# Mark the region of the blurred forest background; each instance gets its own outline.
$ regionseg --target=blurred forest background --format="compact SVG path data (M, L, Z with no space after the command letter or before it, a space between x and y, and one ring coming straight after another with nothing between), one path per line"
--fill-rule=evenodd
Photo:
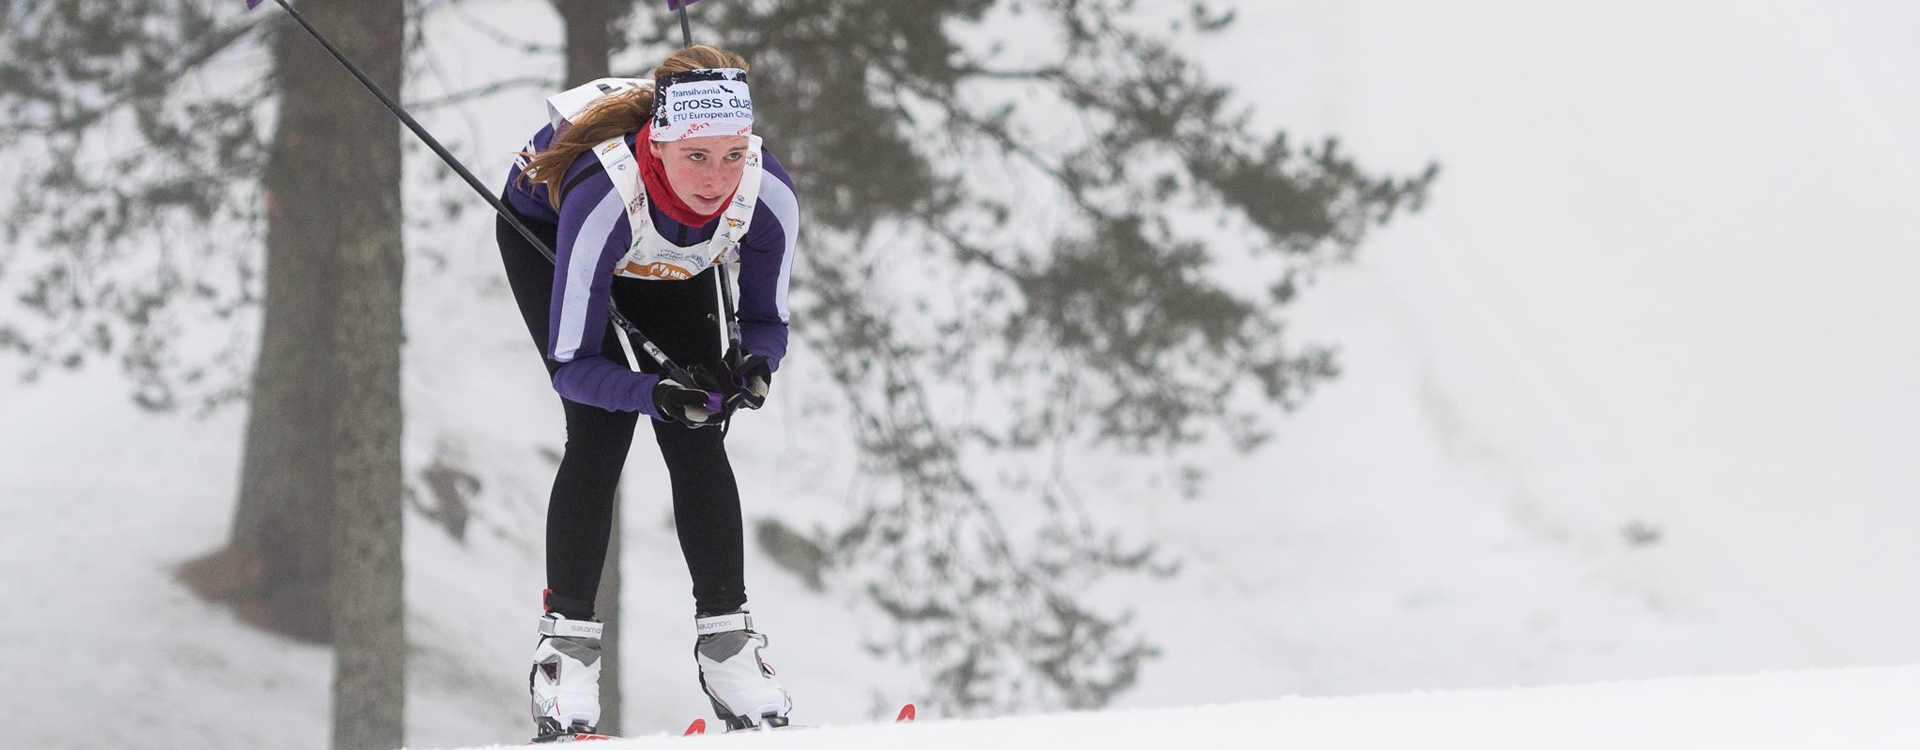
M804 721L845 724L918 701L924 718L1524 685L1811 667L1919 663L1919 490L1918 224L1899 220L1920 197L1920 90L1910 85L1920 11L1899 0L1622 3L1028 0L705 0L689 8L693 37L749 58L761 133L797 181L805 223L793 280L793 346L766 409L740 417L729 437L747 511L749 594ZM415 747L516 742L527 729L524 680L541 583L544 507L563 438L558 408L506 291L484 203L270 0L0 0L0 444L0 590L27 606L0 608L0 673L40 675L20 741L34 746ZM294 5L494 188L556 90L602 75L644 76L681 34L664 1L306 0ZM686 655L690 604L657 459L643 446L626 465L618 559L600 600L620 655L604 677L608 729L635 734L678 728L707 710ZM48 616L84 648L46 648Z
M764 521L755 537L816 576L844 570L834 584L865 591L895 625L876 647L933 673L924 699L958 714L1052 707L1097 708L1130 685L1155 644L1128 623L1132 612L1085 603L1080 590L1109 575L1177 575L1178 561L1156 554L1151 540L1117 535L1046 456L1065 450L1124 450L1165 464L1188 496L1201 492L1210 439L1251 450L1282 426L1277 417L1339 371L1331 346L1284 338L1284 311L1316 268L1352 257L1371 228L1421 204L1438 166L1398 174L1364 171L1332 138L1310 143L1251 126L1231 85L1208 77L1181 49L1231 26L1234 14L1199 1L1168 10L1129 2L766 2L718 0L697 6L696 40L740 52L752 62L759 130L800 180L806 233L794 289L798 345L816 350L840 396L818 417L846 420L873 486L849 519L804 530ZM0 87L7 160L19 166L8 214L4 281L14 289L0 340L31 382L100 361L119 365L130 397L150 411L247 410L244 457L228 545L186 565L184 579L265 629L336 646L336 748L390 747L402 743L405 648L401 532L408 482L434 484L437 475L403 476L401 366L404 269L417 261L401 239L407 223L449 221L483 206L439 169L401 179L412 136L278 7L243 13L239 2L56 0L5 5ZM514 79L465 81L470 89L424 100L409 96L410 52L437 44L420 27L455 2L334 0L300 5L304 15L383 88L425 112L508 90L528 101L602 75L643 76L679 35L662 2L557 1L565 38L520 38L503 23L496 42L552 60ZM907 261L939 284L900 287L875 268ZM1004 178L1046 185L1043 211L1027 212ZM1043 518L1002 519L1006 504L1046 509ZM942 409L957 393L981 409ZM434 200L408 202L404 190L427 190Z

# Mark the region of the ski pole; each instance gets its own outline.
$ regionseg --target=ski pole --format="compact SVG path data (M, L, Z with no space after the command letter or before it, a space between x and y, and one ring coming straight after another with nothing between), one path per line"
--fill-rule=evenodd
M552 262L558 263L556 254L502 202L495 196L454 156L449 152L422 126L285 0L274 1L323 46L329 54L341 64L437 155L446 163L522 236ZM688 385L695 385L697 381L686 370L675 363L628 320L609 298L608 308L612 321L639 343L641 348L672 378ZM709 394L710 409L720 413L719 394ZM247 0L247 8L251 11L266 0Z
M692 47L689 19L688 19L687 6L700 0L668 0L669 9L677 9L681 28L683 35L683 47Z
M717 280L720 286L729 342L728 354L744 356L741 331L735 310L731 278L723 265L717 269ZM668 0L669 9L677 10L683 36L683 47L693 47L688 16L687 6L700 0ZM738 362L729 362L730 367Z

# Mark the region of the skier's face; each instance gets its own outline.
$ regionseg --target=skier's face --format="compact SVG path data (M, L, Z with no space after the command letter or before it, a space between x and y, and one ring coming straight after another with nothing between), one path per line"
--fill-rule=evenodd
M650 142L654 151L663 161L668 182L677 197L695 211L705 214L718 212L741 181L746 160L748 140L746 136L712 136L665 142Z

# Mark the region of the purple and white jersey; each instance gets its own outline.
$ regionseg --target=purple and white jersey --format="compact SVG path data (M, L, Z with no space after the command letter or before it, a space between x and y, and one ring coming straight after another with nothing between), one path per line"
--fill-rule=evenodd
M609 320L607 305L616 268L628 252L632 237L624 200L597 158L590 151L582 153L567 170L559 212L552 210L545 184L523 185L519 177L527 159L518 159L509 173L508 204L521 216L557 226L556 268L549 319L547 357L561 364L553 377L554 388L566 399L613 410L638 411L654 417L651 395L657 376L637 372L600 355ZM765 356L776 371L788 345L788 291L799 227L799 207L791 179L771 153L763 153L758 201L751 223L738 248L740 259L738 311L742 342L747 353ZM702 226L685 226L660 211L655 200L648 207L655 230L677 246L704 244L714 235L721 218ZM536 152L547 147L554 136L550 125L538 132L524 151ZM628 147L643 155L646 144L634 145L635 134L628 134Z

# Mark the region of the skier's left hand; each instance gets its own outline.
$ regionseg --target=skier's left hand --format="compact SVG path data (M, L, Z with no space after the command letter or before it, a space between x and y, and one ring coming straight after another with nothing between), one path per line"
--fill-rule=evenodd
M726 403L730 409L757 409L764 405L769 392L772 373L770 362L766 357L756 354L748 354L743 357L729 357L730 367L729 390Z

